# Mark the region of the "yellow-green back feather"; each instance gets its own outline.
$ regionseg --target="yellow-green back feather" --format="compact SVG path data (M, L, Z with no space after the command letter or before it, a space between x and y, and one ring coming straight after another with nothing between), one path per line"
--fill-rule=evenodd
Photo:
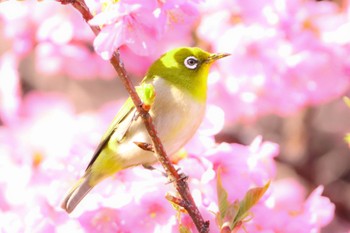
M88 170L95 161L103 149L107 144L110 138L117 128L120 123L121 122L125 119L127 115L132 113L135 108L135 107L130 97L129 97L123 105L113 120L111 124L103 136L97 148L94 153L92 158L87 167L86 170ZM127 128L126 128L124 133L120 131L120 137L123 137L124 135L127 130Z

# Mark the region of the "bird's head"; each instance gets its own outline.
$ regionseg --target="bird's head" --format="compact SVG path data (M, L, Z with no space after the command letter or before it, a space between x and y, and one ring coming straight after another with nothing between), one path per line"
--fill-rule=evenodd
M222 53L209 53L197 47L182 47L171 50L164 54L152 64L148 72L147 77L148 78L160 77L168 81L172 84L191 93L196 98L202 100L206 100L207 84L207 79L210 67L213 62L221 58L228 56L230 54Z

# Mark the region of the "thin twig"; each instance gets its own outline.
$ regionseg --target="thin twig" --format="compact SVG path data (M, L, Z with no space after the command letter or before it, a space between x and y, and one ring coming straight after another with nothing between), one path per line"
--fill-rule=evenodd
M143 104L136 92L134 86L128 77L122 61L120 57L119 51L115 51L110 61L130 96L142 119L153 143L153 147L159 161L162 165L168 177L174 184L182 199L183 206L191 217L196 226L197 230L201 233L209 233L209 221L204 221L204 220L195 204L185 178L184 180L171 163L167 155L159 137L158 136L151 117L149 113L143 108ZM64 4L70 4L80 12L87 23L93 17L84 0L56 0ZM90 26L96 36L101 30L98 26Z
M168 193L167 192L166 196L165 196L168 201L172 202L177 205L185 209L187 208L188 202L187 202L180 198L174 196Z

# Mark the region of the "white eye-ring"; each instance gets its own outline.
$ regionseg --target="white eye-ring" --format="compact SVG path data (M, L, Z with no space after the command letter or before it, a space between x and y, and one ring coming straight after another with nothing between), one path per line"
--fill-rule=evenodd
M192 69L196 69L198 65L198 60L197 58L193 56L191 56L187 57L184 61L184 64L187 68Z

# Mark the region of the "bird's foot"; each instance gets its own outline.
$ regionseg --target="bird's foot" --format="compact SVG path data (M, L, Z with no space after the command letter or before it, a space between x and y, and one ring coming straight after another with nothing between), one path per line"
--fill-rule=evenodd
M151 165L143 164L142 163L142 167L148 170L154 171L152 170L158 170L156 168Z
M146 151L154 152L152 144L143 142L132 142L140 148Z
M169 181L166 183L169 184L175 182L182 181L186 181L188 178L188 176L180 171L181 169L182 168L177 168L176 171L178 174L180 176L176 179L169 178ZM165 173L164 173L167 178L169 176Z
M167 178L167 174L165 172L158 168L154 167L151 165L146 164L142 164L142 167L148 170L159 173L161 175Z
M156 171L162 174L165 178L169 178L168 183L167 181L166 184L168 184L179 181L186 181L188 178L188 176L180 171L182 169L178 168L177 167L176 171L179 175L180 176L176 179L170 178L169 177L167 173L165 171L161 171L161 170L156 168L151 165L146 164L142 164L142 167L148 170L152 171Z

